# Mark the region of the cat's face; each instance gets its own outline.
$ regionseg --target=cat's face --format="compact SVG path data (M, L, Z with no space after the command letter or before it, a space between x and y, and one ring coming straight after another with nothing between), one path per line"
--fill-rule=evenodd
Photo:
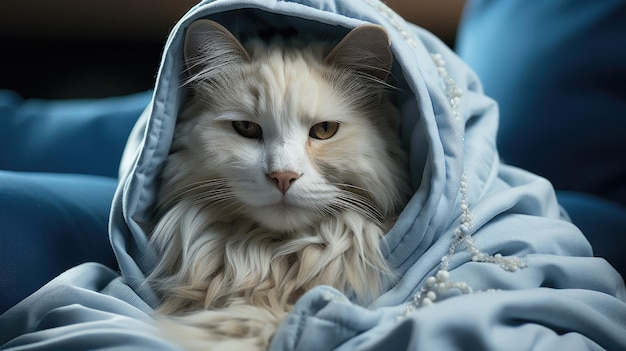
M187 110L179 119L173 147L164 174L165 192L187 192L205 203L224 220L248 219L272 230L287 231L312 225L343 210L355 210L374 220L383 220L394 212L402 199L398 184L405 173L400 151L393 138L391 107L382 97L382 87L376 87L378 91L365 93L353 86L356 77L324 63L314 51L289 51L282 47L263 47L257 44L245 49L235 44L230 51L245 50L253 55L226 69L213 73L196 86L194 99Z

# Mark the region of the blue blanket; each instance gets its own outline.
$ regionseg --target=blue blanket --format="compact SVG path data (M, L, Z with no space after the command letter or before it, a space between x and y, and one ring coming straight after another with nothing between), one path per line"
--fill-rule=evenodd
M387 27L396 61L392 72L404 94L397 100L402 117L400 138L410 157L411 180L416 192L382 243L387 261L403 278L368 306L359 306L331 287L319 286L309 291L298 302L273 339L272 350L401 350L446 350L483 349L487 350L626 349L626 293L623 280L605 260L593 257L589 243L561 210L549 181L527 172L501 163L495 145L498 115L495 103L484 95L477 77L455 54L428 32L407 23L377 0L304 0L291 2L274 0L204 1L189 11L173 29L166 46L152 99L129 139L120 170L120 181L113 202L110 224L110 238L121 272L116 272L97 263L84 264L67 271L0 317L0 343L5 350L58 350L89 349L178 350L176 346L161 337L153 324L152 313L159 302L154 292L144 282L156 259L139 224L149 217L156 194L158 174L170 148L176 117L186 93L181 87L182 45L185 28L194 20L208 17L225 25L237 35L272 28L294 27L321 36L338 38L365 21Z

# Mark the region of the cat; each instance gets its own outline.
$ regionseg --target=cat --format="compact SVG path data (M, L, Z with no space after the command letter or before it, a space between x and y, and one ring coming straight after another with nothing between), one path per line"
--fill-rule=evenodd
M396 278L380 251L380 241L410 197L406 156L399 144L399 119L397 110L388 99L390 85L386 83L393 61L389 37L383 27L365 24L352 30L336 45L293 38L267 40L251 39L243 44L221 25L206 18L192 22L187 31L184 50L189 98L177 121L172 146L162 171L156 221L149 240L161 259L147 280L162 297L163 327L188 349L230 348L266 349L281 321L302 294L316 285L332 285L365 305L377 297L385 283Z

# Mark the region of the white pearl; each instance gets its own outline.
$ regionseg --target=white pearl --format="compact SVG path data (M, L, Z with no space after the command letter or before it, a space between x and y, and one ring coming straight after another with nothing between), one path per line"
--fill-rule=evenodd
M459 228L459 229L462 233L462 234L466 235L469 234L470 230L468 226L466 224L462 224Z
M449 278L449 272L446 270L439 270L436 274L436 280L440 282L444 282L448 280Z
M434 285L436 282L436 278L431 276L432 277L428 277L425 282L425 286L428 287Z

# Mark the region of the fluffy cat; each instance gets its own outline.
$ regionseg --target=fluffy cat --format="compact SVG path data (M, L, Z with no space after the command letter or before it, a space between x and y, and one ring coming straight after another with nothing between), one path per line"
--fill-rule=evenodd
M387 98L389 85L385 82L393 61L388 35L381 26L367 25L354 29L335 46L299 40L251 40L242 45L226 28L211 20L197 20L188 29L184 48L191 96L178 119L172 146L161 176L157 221L150 239L161 259L149 278L149 282L161 295L165 329L189 349L229 348L266 349L281 320L304 292L317 285L332 285L364 304L376 297L385 281L395 277L381 254L379 242L407 201L409 190L405 156L399 145L397 112Z

